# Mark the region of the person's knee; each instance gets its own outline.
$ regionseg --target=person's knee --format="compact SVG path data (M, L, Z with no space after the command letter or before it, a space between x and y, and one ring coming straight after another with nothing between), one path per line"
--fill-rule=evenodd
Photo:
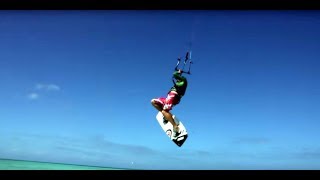
M157 103L156 99L152 99L151 102L151 104L156 105L156 101Z

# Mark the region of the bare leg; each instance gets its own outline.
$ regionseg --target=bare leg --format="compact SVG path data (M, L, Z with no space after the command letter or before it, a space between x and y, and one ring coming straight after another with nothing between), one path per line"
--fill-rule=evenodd
M151 100L151 104L159 111L161 112L162 111L162 107L161 107L157 104L156 104L154 100Z
M173 118L171 113L164 110L161 111L166 120L168 120L173 126L173 128L175 132L179 132L179 128L177 124L175 122Z
M175 132L179 132L179 128L177 124L175 122L173 118L171 113L166 111L153 100L151 100L151 104L159 111L163 114L164 118L170 122L173 126L173 128Z

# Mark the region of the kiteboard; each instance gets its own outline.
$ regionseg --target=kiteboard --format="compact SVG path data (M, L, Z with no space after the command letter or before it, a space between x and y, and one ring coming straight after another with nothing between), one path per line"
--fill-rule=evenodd
M180 133L178 136L174 136L173 127L173 125L167 120L166 120L161 112L158 112L157 116L156 114L156 118L161 127L166 134L170 139L172 141L178 146L181 147L184 143L188 137L188 133L185 127L181 121L174 115L173 114L173 118L178 125L179 129L180 129Z

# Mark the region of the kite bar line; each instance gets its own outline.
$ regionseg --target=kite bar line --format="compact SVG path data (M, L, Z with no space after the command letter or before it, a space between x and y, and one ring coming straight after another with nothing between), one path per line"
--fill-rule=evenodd
M186 54L182 69L181 68L182 72L182 73L191 74L190 70L191 68L191 64L193 64L192 60L191 59L191 51L188 51ZM176 65L175 70L178 71L178 67L180 63L181 59L179 56L178 61ZM189 59L189 66L188 71L184 71L184 69L188 61Z

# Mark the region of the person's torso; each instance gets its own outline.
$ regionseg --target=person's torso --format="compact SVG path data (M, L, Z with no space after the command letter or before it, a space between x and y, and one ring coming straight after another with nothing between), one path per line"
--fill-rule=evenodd
M169 90L171 91L175 91L179 94L178 95L182 97L183 95L184 97L188 84L187 80L185 78L183 85L181 86L175 85Z

